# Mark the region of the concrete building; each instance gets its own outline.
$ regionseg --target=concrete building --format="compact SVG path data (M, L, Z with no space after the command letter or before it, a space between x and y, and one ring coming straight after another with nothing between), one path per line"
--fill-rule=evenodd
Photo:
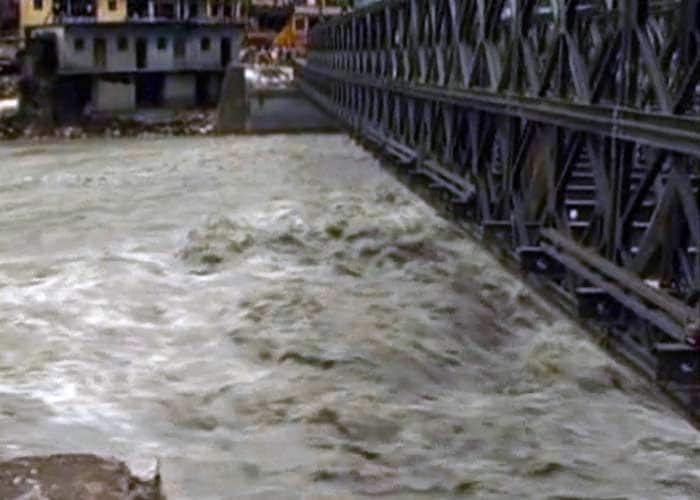
M28 71L46 80L48 74L55 90L52 105L55 119L60 122L76 118L90 112L105 112L128 111L144 107L191 107L212 105L216 103L226 67L237 58L243 33L238 1L185 0L90 0L23 0L20 21L26 36L31 62Z
M322 18L338 15L349 9L350 0L251 0L248 9L248 27L246 35L246 45L269 49L282 37L285 41L284 46L293 46L300 53L304 53L309 30ZM295 40L289 42L290 38Z
M291 24L295 40L295 45L299 53L305 54L310 31L321 19L341 15L347 8L346 3L342 2L326 0L306 0L306 2L300 2L295 6Z
M244 1L238 0L19 0L21 4L20 13L20 29L25 35L28 30L36 27L57 24L94 22L101 23L170 21L205 20L229 21L241 19Z

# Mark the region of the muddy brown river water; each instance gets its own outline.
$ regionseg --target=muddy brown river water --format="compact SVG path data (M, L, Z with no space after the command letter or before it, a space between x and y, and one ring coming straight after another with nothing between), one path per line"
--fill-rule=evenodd
M389 175L373 159L343 136L306 136L152 139L0 144L0 459L26 454L62 452L94 452L126 458L158 456L169 499L323 499L385 498L700 499L700 434L675 412L635 373L611 359L575 325Z

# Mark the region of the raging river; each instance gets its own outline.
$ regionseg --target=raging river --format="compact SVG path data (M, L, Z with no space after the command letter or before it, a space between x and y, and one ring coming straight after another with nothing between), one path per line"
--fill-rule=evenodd
M345 136L300 136L152 139L0 144L0 459L26 454L91 452L123 458L158 457L168 499L231 499L479 498L488 499L700 499L700 435L639 375L612 359L576 324L523 283L459 229L440 217Z

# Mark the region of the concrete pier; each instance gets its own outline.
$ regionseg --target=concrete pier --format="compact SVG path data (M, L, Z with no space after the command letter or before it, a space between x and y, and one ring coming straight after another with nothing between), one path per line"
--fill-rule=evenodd
M331 132L341 130L338 122L311 101L297 88L293 87L288 89L258 90L252 92L249 99L250 115L248 121L248 131L256 133L279 133L292 132L296 133Z
M241 132L246 133L303 133L335 131L341 129L338 121L325 112L303 94L293 81L273 87L260 87L245 80L245 66L238 65L227 68L218 109L219 114L217 126L217 131L221 133Z

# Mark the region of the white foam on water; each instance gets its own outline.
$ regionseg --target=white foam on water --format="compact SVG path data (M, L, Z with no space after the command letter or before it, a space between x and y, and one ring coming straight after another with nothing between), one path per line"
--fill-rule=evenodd
M4 114L10 112L16 112L19 108L19 99L15 98L10 99L0 99L0 114Z
M447 498L469 493L478 498L614 497L679 499L697 483L698 434L650 390L646 382L602 351L583 332L465 236L392 179L373 159L342 136L272 136L101 141L11 146L11 161L0 162L0 396L0 455L83 450L122 456L160 456L168 499L221 498L238 491L242 498L265 498L269 492L302 492L310 498L352 498L381 494L400 499Z

